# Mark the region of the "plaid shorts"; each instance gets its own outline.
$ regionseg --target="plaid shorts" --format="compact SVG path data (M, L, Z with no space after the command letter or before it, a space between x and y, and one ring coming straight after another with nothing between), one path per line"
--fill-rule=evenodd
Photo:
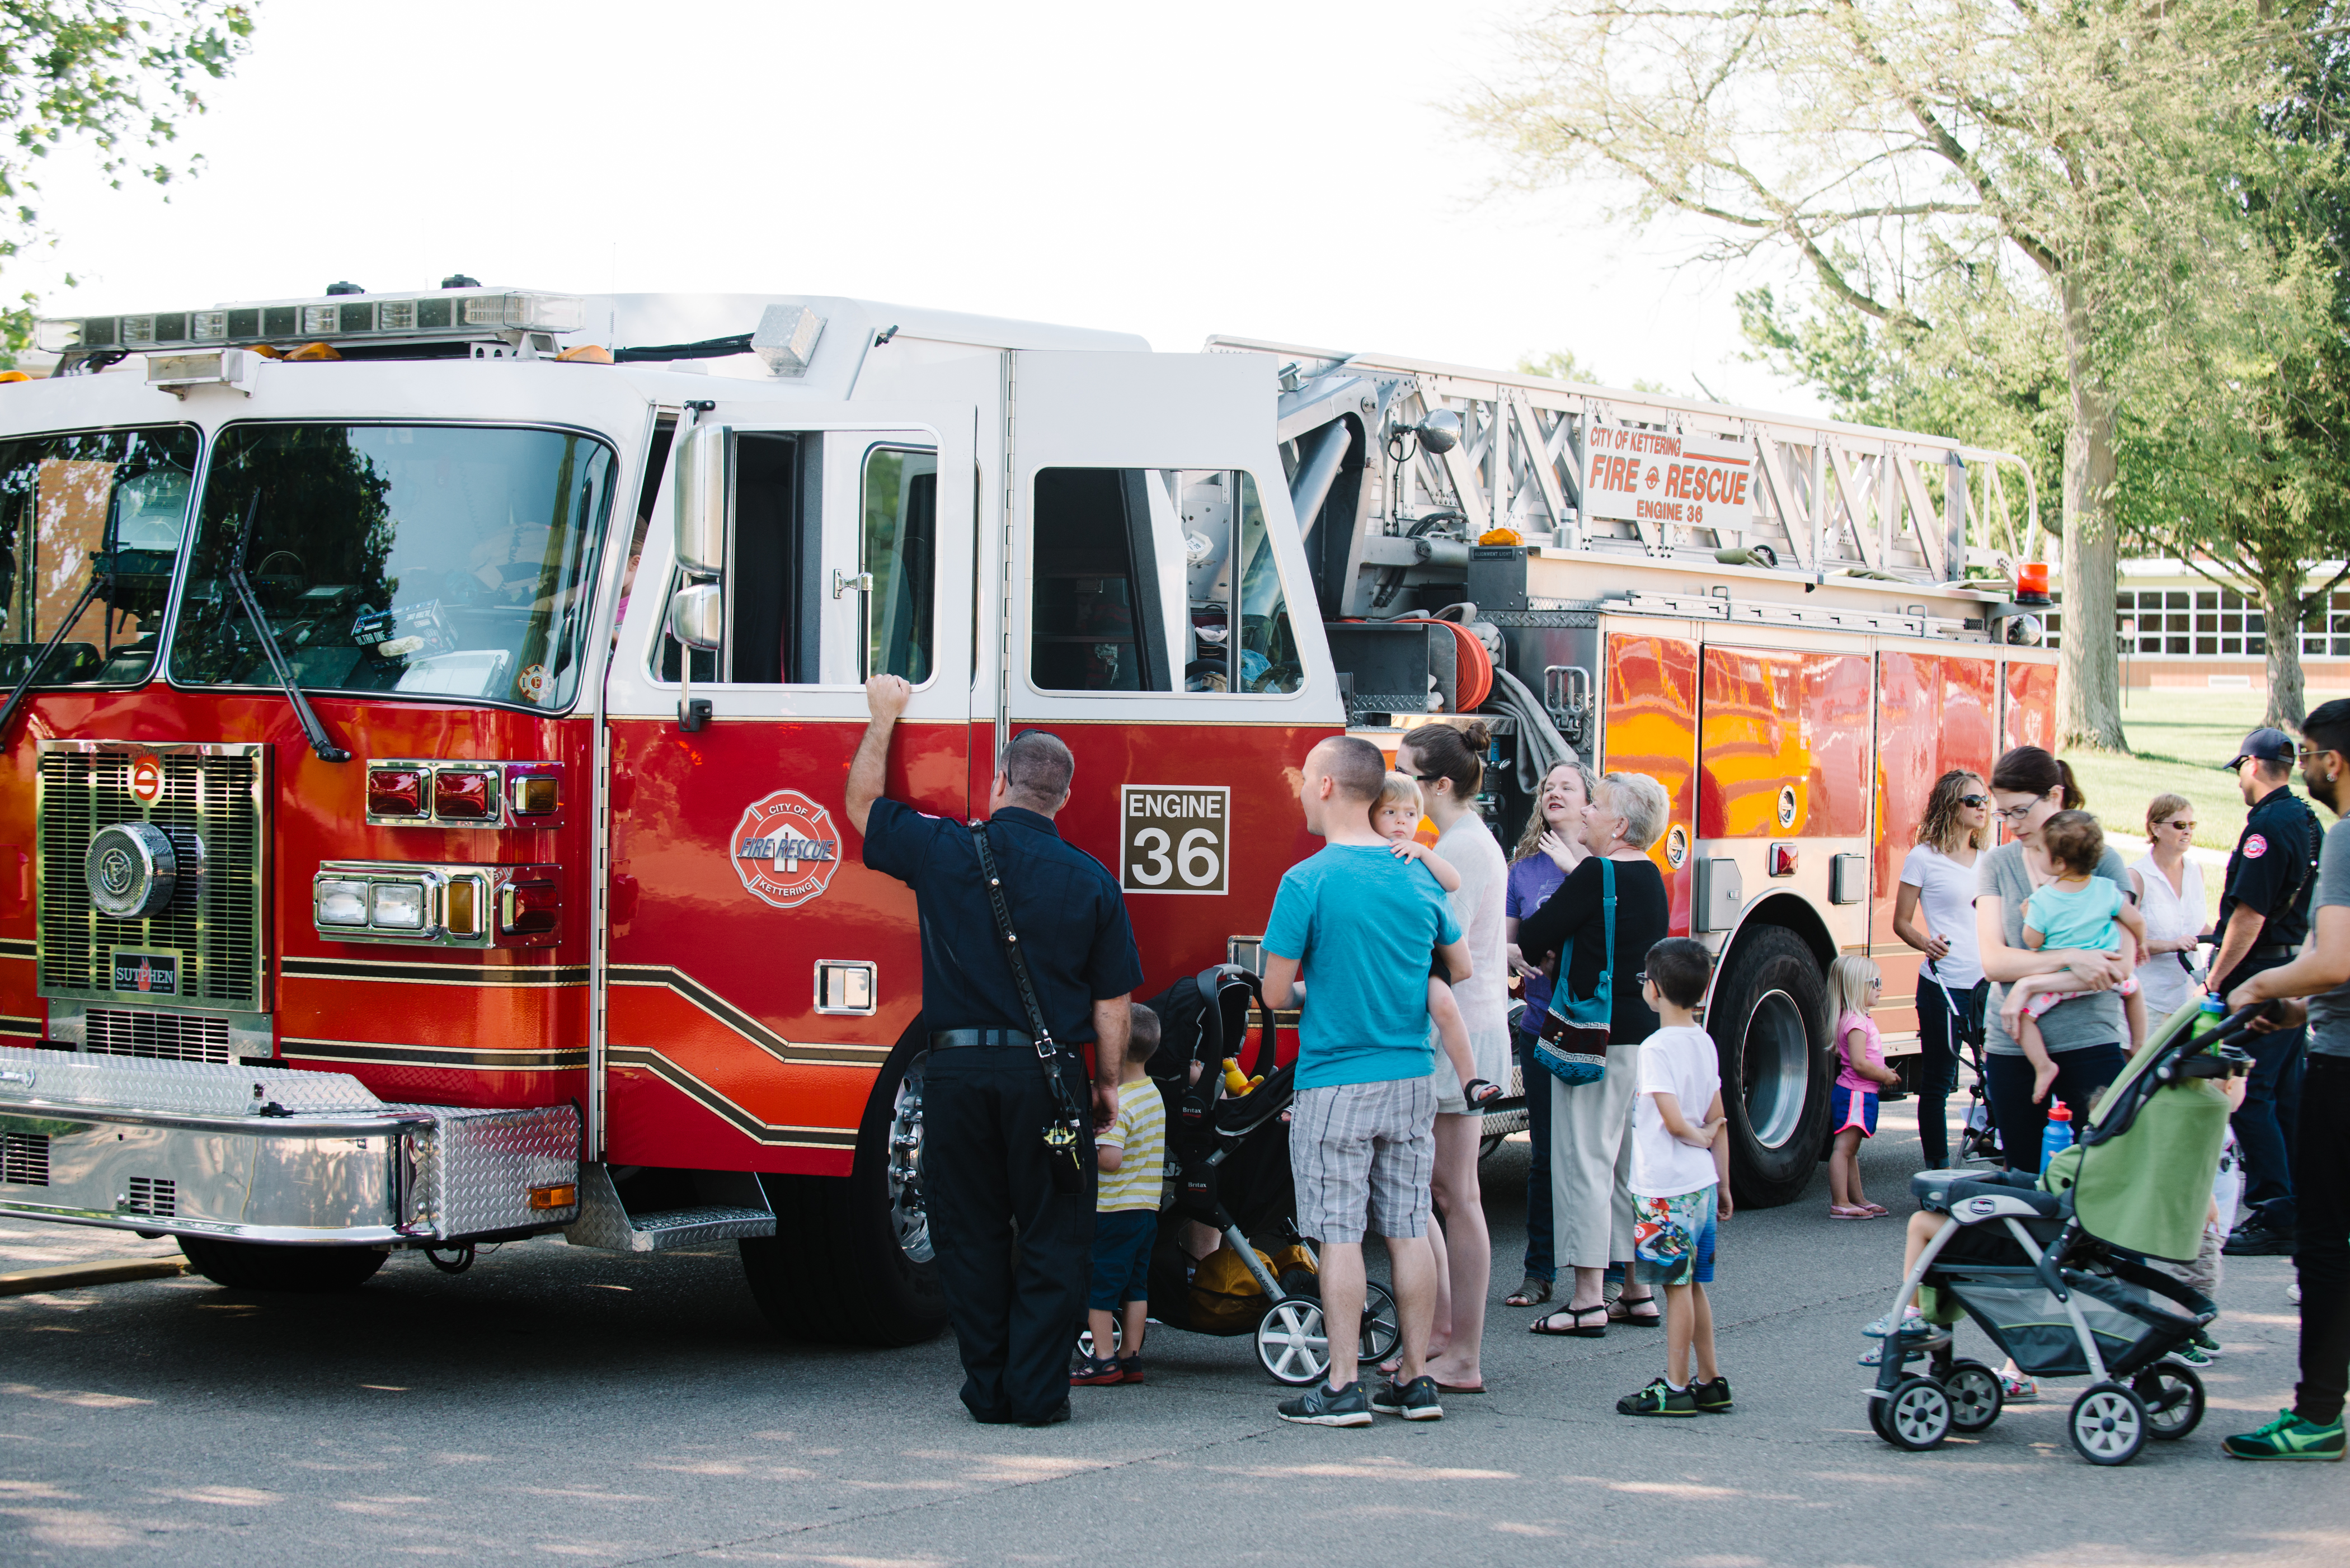
M1296 1194L1298 1231L1323 1243L1360 1243L1369 1229L1387 1238L1404 1239L1424 1235L1430 1205L1436 1093L1430 1077L1305 1088L1296 1094L1290 1137L1290 1153Z

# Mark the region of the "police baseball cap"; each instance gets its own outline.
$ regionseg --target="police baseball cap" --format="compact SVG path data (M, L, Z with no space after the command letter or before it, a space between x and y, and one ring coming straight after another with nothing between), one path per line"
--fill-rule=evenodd
M2244 761L2253 759L2274 762L2292 762L2296 756L2296 743L2286 732L2272 727L2263 727L2253 731L2245 738L2235 759L2226 766L2230 771L2240 767Z

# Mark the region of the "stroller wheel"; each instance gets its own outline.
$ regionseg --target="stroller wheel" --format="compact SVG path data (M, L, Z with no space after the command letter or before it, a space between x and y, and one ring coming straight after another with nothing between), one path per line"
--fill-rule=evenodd
M1321 1379L1328 1366L1329 1353L1320 1303L1311 1298L1293 1297L1272 1304L1261 1319L1253 1337L1261 1365L1275 1380L1291 1386L1305 1386Z
M1896 1446L1917 1452L1939 1446L1952 1428L1952 1404L1942 1385L1931 1377L1911 1376L1897 1384L1884 1400L1876 1402L1879 1409L1874 1421L1880 1435Z
M2186 1437L2199 1425L2205 1410L2205 1393L2199 1376L2191 1367L2165 1359L2136 1375L2130 1386L2146 1407L2149 1437L2160 1440L2175 1440Z
M2137 1456L2147 1439L2149 1424L2146 1407L2134 1391L2113 1382L2094 1384L2073 1403L2067 1428L2073 1444L2085 1459L2096 1465L2114 1466L2127 1463Z
M1387 1288L1376 1282L1367 1282L1360 1334L1360 1358L1375 1366L1394 1354L1400 1343L1399 1317L1392 1296Z
M2003 1395L1999 1376L1993 1369L1978 1361L1963 1360L1954 1363L1942 1383L1952 1407L1951 1427L1961 1433L1974 1433L1989 1428L2002 1414Z

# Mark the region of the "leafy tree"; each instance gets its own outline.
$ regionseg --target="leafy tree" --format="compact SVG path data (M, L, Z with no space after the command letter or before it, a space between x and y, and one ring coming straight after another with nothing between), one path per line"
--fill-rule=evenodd
M183 119L205 112L200 85L224 78L245 48L254 26L251 5L204 0L154 0L138 6L97 0L0 0L0 264L45 238L36 205L42 162L68 142L86 141L98 152L99 168L117 189L129 178L166 185L199 166L201 159L177 160L172 151ZM0 313L0 342L12 351L29 343L35 298L27 293L17 309Z
M1703 254L1725 262L1782 248L1807 268L1824 295L1874 322L1924 339L1959 326L1983 277L1998 277L2007 297L2054 317L2066 395L2061 525L2068 623L2094 627L2112 622L2119 543L2113 506L2119 414L2151 345L2168 374L2229 341L2293 337L2315 307L2306 271L2251 253L2231 178L2263 133L2259 110L2279 96L2279 57L2297 47L2292 0L2180 0L2157 7L2105 0L1565 0L1516 32L1518 76L1461 107L1471 125L1503 149L1530 185L1595 175L1630 193L1615 214L1642 224L1671 213L1695 219L1715 235ZM2122 749L2116 650L2110 637L2065 638L2059 684L2059 743Z

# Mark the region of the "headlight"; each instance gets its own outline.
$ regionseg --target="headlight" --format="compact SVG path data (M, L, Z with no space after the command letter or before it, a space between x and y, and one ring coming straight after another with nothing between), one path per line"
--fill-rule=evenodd
M367 884L359 881L321 879L315 883L316 921L319 926L364 927L368 921Z
M370 888L370 924L380 929L421 930L425 924L425 889L421 885L378 883Z

